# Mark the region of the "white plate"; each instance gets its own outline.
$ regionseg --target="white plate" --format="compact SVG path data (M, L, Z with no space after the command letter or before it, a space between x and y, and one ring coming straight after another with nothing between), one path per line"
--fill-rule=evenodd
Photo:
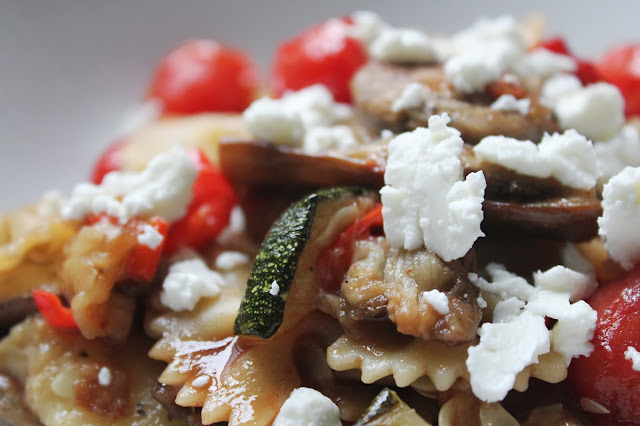
M75 182L86 179L93 160L111 139L124 113L142 98L151 69L164 53L184 39L195 36L215 38L250 51L265 70L271 55L280 40L292 36L310 24L358 9L376 9L386 20L395 25L418 26L440 32L452 32L470 24L478 16L496 16L508 12L520 18L535 10L548 16L549 34L564 34L577 53L587 56L596 55L607 47L637 37L637 18L640 14L640 2L560 2L556 1L518 2L504 0L482 1L423 1L409 2L376 0L304 2L284 1L169 1L165 0L73 1L0 0L0 195L0 212L39 198L46 190L58 188L67 193Z

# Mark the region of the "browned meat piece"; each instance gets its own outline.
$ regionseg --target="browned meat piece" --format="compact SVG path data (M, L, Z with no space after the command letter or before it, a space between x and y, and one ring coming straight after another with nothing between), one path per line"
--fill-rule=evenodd
M192 407L184 407L178 406L175 402L177 391L174 387L166 385L160 383L156 383L152 391L152 396L159 402L172 418L183 421L186 426L201 426L202 422L200 413L201 409Z
M531 105L529 113L525 116L517 112L491 110L489 106L494 99L488 96L481 96L466 97L458 93L447 83L442 67L430 65L408 67L372 61L357 72L352 81L351 88L355 106L369 115L376 118L382 128L404 131L427 125L428 118L432 115L447 112L451 118L451 125L461 131L463 140L467 143L474 144L484 137L490 135L502 135L524 140L539 141L545 131L551 133L558 130L557 124L550 110L540 104L538 97L530 93ZM392 105L408 85L415 82L420 83L431 89L424 106L396 112L392 112Z

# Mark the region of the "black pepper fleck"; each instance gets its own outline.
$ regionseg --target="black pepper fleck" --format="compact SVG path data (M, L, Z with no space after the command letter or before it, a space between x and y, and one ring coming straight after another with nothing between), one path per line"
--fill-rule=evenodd
M144 416L146 413L143 408L143 404L142 403L138 403L136 406L136 413L139 415Z

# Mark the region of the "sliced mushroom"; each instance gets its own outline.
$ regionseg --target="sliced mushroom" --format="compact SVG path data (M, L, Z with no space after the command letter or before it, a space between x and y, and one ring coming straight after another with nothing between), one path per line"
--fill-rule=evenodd
M21 297L17 297L9 300L0 302L0 328L9 327L17 323L33 313L38 312L32 296L30 294Z
M151 393L154 399L159 402L169 415L171 417L183 422L187 426L202 426L201 413L201 408L185 407L178 406L175 402L178 390L174 387L157 382L154 386Z
M542 105L535 94L528 93L531 103L530 111L525 115L513 111L491 110L490 105L493 100L490 96L476 95L469 97L456 92L448 83L441 66L402 66L372 61L357 72L352 81L351 88L355 106L378 121L381 128L392 128L398 131L410 130L420 126L426 126L430 115L448 113L451 118L451 125L460 131L465 142L474 144L484 137L490 135L503 135L519 139L538 141L545 132L553 132L559 129L551 111ZM401 96L405 88L412 83L421 83L429 89L424 106L394 112L391 105Z
M342 185L362 185L379 189L384 183L384 170L386 162L386 140L375 143L363 145L349 152L333 152L320 155L304 153L301 149L278 146L262 142L230 141L221 144L220 158L223 171L236 185L242 187L240 196L242 204L252 211L260 212L261 230L251 235L261 236L287 205L304 193L319 187ZM490 232L503 231L520 235L531 235L558 240L585 241L597 235L597 219L603 211L594 191L579 191L564 186L554 178L543 179L518 174L503 167L480 160L470 146L466 145L461 156L461 160L465 174L480 170L485 174L487 185L483 207L484 214L483 229ZM276 194L277 203L273 204L273 198L264 194Z

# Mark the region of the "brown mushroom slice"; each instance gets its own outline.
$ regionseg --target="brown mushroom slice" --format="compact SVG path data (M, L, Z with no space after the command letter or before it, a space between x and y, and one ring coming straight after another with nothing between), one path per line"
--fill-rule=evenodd
M32 295L25 295L25 296L13 298L9 300L0 302L0 328L10 327L33 313L38 312L34 301Z
M201 407L183 407L176 404L175 399L179 391L174 387L157 382L154 386L151 392L154 399L159 402L162 406L172 418L186 426L202 426L201 411Z
M451 118L450 125L461 131L464 142L474 144L484 137L490 135L503 135L519 139L538 141L546 131L550 133L559 129L551 111L542 105L535 94L530 93L531 107L527 115L511 111L492 110L489 105L493 99L487 96L477 95L472 98L455 92L448 83L441 66L403 66L380 62L371 61L357 72L352 81L351 88L355 106L360 110L377 120L381 128L390 127L399 131L409 130L422 126L426 127L429 117L435 114L448 113ZM406 87L412 83L421 83L430 89L424 106L395 112L391 109L394 101L400 97Z
M308 154L299 149L279 146L262 142L238 141L227 141L221 144L220 158L222 170L240 190L241 204L250 211L260 212L261 224L257 232L252 232L253 236L263 235L268 227L288 204L304 193L320 187L343 185L363 185L374 188L383 187L386 150L386 141L361 146L352 152L344 153ZM494 231L498 229L523 235L532 235L558 240L585 241L597 235L597 219L603 211L594 191L579 191L569 188L552 178L544 179L518 174L503 167L479 160L470 146L465 146L461 158L465 175L474 171L482 170L487 181L487 189L485 195L483 229Z

